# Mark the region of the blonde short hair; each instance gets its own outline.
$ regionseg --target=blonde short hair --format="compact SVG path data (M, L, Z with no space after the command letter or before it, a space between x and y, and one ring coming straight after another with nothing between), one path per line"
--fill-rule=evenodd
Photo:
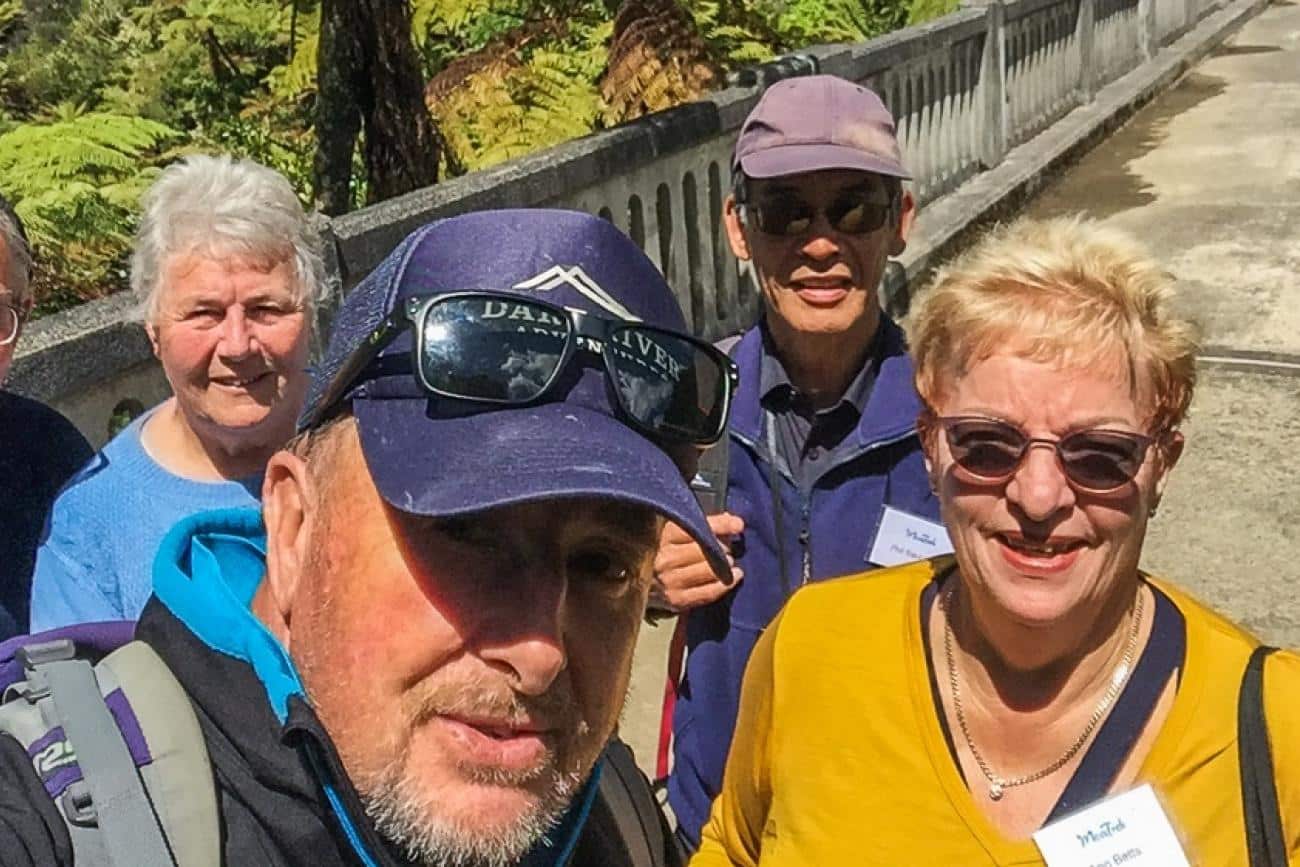
M908 323L910 346L915 363L917 389L926 404L933 407L946 385L976 363L1006 347L1033 360L1080 366L1115 357L1123 359L1134 395L1149 395L1152 431L1176 428L1186 414L1195 385L1196 326L1173 312L1174 279L1152 259L1147 250L1127 233L1081 218L1060 218L1044 221L1022 220L997 228L937 274Z

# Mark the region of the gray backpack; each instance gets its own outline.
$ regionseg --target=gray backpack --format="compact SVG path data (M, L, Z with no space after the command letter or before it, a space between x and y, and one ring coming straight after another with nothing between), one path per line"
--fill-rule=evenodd
M0 733L21 743L68 828L77 867L219 867L222 863L216 790L206 744L190 699L171 671L147 644L133 640L134 623L114 622L72 626L32 636L20 636L0 643ZM615 738L607 748L597 798L588 821L602 848L598 863L634 867L680 867L683 860L648 783L625 744Z
M169 669L148 645L132 639L133 623L86 624L0 643L0 731L18 741L27 752L34 768L67 825L77 867L219 867L221 860L216 791L204 739L190 700Z

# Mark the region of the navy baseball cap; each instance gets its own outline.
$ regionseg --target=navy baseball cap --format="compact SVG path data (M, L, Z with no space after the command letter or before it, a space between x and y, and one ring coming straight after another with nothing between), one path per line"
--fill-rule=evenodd
M350 387L346 397L358 424L363 455L378 491L393 507L423 516L452 517L509 505L568 497L598 497L649 507L684 528L702 547L719 578L731 581L725 552L669 452L621 420L599 364L585 367L568 388L556 388L538 403L505 407L432 396L422 388L408 365L382 363L384 358L409 359L414 333L409 328L380 353L380 361ZM581 212L539 209L479 211L435 221L408 235L344 300L334 320L326 354L314 372L299 428L312 416L338 371L392 313L409 299L465 291L487 291L527 297L615 319L630 320L689 334L673 292L645 253L608 221Z

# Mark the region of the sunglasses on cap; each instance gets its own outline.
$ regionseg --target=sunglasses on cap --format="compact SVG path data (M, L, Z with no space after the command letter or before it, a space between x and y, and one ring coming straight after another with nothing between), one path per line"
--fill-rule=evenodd
M711 345L694 337L636 322L618 320L513 295L484 292L466 292L411 299L383 323L341 367L303 427L312 429L334 413L354 384L375 364L382 349L409 326L415 329L411 360L413 374L428 394L452 399L507 406L528 404L544 398L579 351L600 357L618 410L628 424L653 439L708 445L723 435L738 375L734 361Z
M943 429L954 463L976 482L1001 483L1011 478L1022 464L1030 448L1038 444L1055 450L1058 463L1071 485L1082 491L1101 494L1113 492L1133 481L1144 462L1146 453L1156 439L1138 433L1105 429L1090 429L1073 432L1059 439L1030 438L1008 422L975 416L939 417L935 421Z
M810 232L819 214L824 214L828 223L835 231L850 235L864 235L878 230L892 219L899 206L895 197L882 198L882 191L863 188L852 188L841 192L824 208L816 208L795 194L775 193L758 196L754 201L744 203L753 225L764 234L787 237L802 236Z

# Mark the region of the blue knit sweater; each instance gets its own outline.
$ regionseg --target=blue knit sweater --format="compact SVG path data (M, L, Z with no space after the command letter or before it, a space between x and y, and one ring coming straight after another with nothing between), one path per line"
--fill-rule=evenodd
M53 505L48 536L39 549L32 585L31 630L35 632L80 622L137 618L151 593L153 563L159 544L168 530L181 519L205 510L257 506L261 487L261 476L240 481L204 482L182 478L165 469L146 452L141 441L142 426L151 413L137 419L104 447L65 488Z

